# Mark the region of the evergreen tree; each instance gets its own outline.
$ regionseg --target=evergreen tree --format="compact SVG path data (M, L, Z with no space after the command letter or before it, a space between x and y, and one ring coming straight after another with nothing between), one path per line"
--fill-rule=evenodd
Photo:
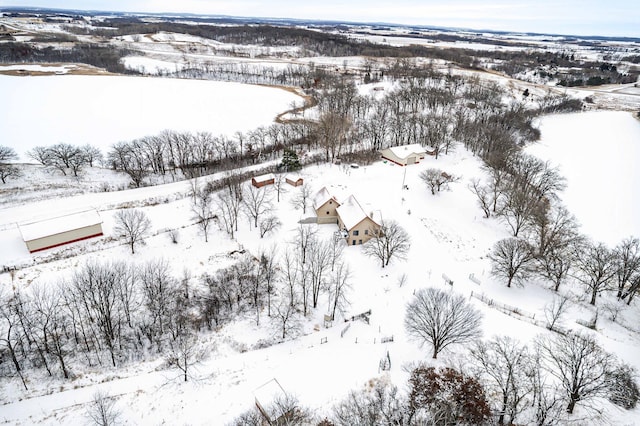
M301 165L296 152L290 149L285 149L284 152L282 161L278 168L287 172L295 171L301 169Z

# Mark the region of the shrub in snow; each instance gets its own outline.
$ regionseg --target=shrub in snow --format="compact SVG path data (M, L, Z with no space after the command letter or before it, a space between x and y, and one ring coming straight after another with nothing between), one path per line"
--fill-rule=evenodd
M623 363L608 374L608 399L613 403L628 410L634 409L640 399L640 391L637 382L637 374L634 368Z
M416 419L416 424L423 424L446 425L450 424L465 425L479 425L488 421L491 411L482 386L475 378L465 376L452 368L442 368L437 370L433 367L417 367L411 374L409 381L410 390L409 395L409 421Z

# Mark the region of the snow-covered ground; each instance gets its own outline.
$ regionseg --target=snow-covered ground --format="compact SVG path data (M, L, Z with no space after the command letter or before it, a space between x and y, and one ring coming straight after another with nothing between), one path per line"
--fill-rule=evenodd
M237 131L245 131L271 124L278 114L287 110L293 102L300 102L300 97L288 91L277 88L223 82L112 76L48 76L28 78L0 75L0 89L4 102L0 102L0 128L2 132L2 145L13 147L23 160L28 160L24 153L35 146L48 146L62 142L77 145L91 144L107 151L113 143L157 134L164 130L189 131L209 131L213 133L230 135Z
M595 111L578 114L566 114L543 117L540 121L542 137L540 142L532 145L528 148L529 152L560 167L560 174L567 178L567 188L561 196L563 201L574 214L582 225L582 230L595 240L614 246L627 236L640 236L640 171L635 163L640 157L640 121L630 113L610 111Z
M325 185L340 200L353 193L366 211L379 209L385 220L395 219L411 234L412 246L408 258L381 270L378 261L364 256L360 246L347 247L342 257L350 265L352 289L347 293L351 304L344 317L372 309L370 325L355 321L343 338L339 336L345 325L340 316L328 330L320 326L327 306L324 299L305 324L303 337L262 349L250 350L259 339L269 339L272 333L265 316L259 329L250 316L202 338L205 359L194 368L192 381L183 383L178 372L151 358L119 369L87 370L71 381L30 377L31 392L22 391L17 379L3 382L0 420L10 424L84 424L86 407L96 389L103 389L116 398L116 406L128 424L224 424L254 406L253 391L273 377L319 416L329 415L331 406L345 396L350 389L362 389L372 377L387 377L402 388L408 374L402 367L418 361L428 361L430 353L406 338L403 325L405 306L416 289L431 286L461 294L482 293L498 302L507 303L539 317L554 294L541 282L529 281L524 288L507 288L489 275L488 251L494 242L509 235L505 225L494 219L483 219L473 194L466 187L470 179L480 175L480 162L460 147L456 153L404 168L381 162L357 169L328 164L306 168L301 172L306 184L317 190ZM107 238L113 234L113 209L120 204L152 199L141 207L152 220L153 234L132 258L137 262L158 258L170 259L176 276L189 268L194 278L229 264L234 259L229 253L241 246L253 253L276 246L279 253L286 251L301 218L308 216L289 203L299 189L290 188L273 210L284 223L280 232L262 239L243 219L235 241L216 228L206 244L194 225L186 195L190 188L187 182L127 191L70 196L64 199L64 208L96 207L103 218L106 237L46 251L31 257L18 240L4 241L1 263L8 260L7 253L34 260L34 265L17 271L14 286L51 285L89 259L132 259L126 246ZM616 324L603 317L595 334L603 346L639 369L640 336L637 327L637 304L625 309ZM484 336L507 335L529 342L545 329L500 313L471 297L471 302L482 311ZM547 117L542 119L543 143L551 149L574 132L578 120L586 118L593 122L615 121L615 116L599 113ZM435 166L462 178L448 190L433 197L419 178L420 171ZM29 211L45 212L61 202L57 200L42 200L2 210L2 222L21 221ZM574 319L590 320L594 309L580 301L580 288L571 286L572 307L563 325L575 329L583 328ZM634 163L632 145L622 144L618 162L600 162L609 181L622 163ZM637 424L640 420L638 409L624 412L607 406L605 413L613 424ZM584 149L599 150L604 145L598 133L586 133L580 141ZM393 366L389 373L378 372L378 361L389 350ZM464 348L444 352L439 363L455 363ZM316 225L322 238L332 238L336 225ZM178 244L172 244L165 230L180 229ZM563 172L573 158L557 156ZM9 274L0 274L0 286L12 285ZM634 127L622 120L617 127L623 134ZM453 288L444 284L442 273L454 280ZM393 343L380 344L380 337L394 336ZM589 222L589 214L576 212L581 221ZM481 281L480 286L467 278L472 273ZM615 240L614 230L609 228L607 237ZM402 288L398 285L403 274L407 279ZM612 191L622 200L628 194Z

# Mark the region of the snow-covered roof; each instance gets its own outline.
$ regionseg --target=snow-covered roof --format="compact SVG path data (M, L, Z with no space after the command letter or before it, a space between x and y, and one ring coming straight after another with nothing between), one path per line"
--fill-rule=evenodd
M388 148L396 157L401 158L405 158L412 154L426 154L426 150L419 144L409 144L411 145L406 145L391 147Z
M268 410L269 406L278 399L282 400L282 399L286 398L286 394L284 390L275 378L269 381L256 389L253 393L256 401L259 406L264 410ZM272 413L264 412L270 417L272 417ZM276 420L271 418L268 420Z
M258 176L257 176L253 178L256 182L263 182L275 179L275 175L273 173L270 173Z
M353 195L350 195L336 210L342 222L348 231L350 230L363 220L369 218L377 223L372 217L367 214Z
M102 219L96 210L89 210L56 217L40 221L21 224L18 225L24 241L29 241L70 231L102 223Z
M318 192L314 198L313 205L314 209L318 209L328 201L332 199L336 200L335 199L331 194L326 187L322 187Z
M293 174L288 174L285 176L285 180L287 180L295 182L303 178L299 175Z

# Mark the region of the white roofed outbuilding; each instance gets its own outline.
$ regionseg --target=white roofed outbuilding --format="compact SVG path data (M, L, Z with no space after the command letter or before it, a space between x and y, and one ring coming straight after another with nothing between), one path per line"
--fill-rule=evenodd
M419 144L412 144L408 145L404 145L386 148L380 151L382 158L402 166L419 163L428 154L428 150Z
M32 253L75 242L103 235L102 220L99 214L96 210L87 210L37 221L17 224L23 239L30 253Z
M271 185L275 183L275 175L272 173L262 175L253 177L251 182L253 186L259 188L264 186Z

